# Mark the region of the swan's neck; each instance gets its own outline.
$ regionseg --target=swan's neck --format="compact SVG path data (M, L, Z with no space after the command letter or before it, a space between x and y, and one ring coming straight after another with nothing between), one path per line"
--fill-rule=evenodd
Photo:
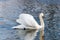
M41 15L39 16L41 25L44 29L44 21L42 16Z
M40 40L44 40L44 21L42 15L39 15L41 26L42 27L40 31Z

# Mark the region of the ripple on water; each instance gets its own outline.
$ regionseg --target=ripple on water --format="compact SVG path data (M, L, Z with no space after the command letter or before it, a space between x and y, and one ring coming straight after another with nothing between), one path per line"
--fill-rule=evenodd
M12 30L9 30L5 28L0 28L0 40L19 40L19 38L16 33L16 31L11 29Z

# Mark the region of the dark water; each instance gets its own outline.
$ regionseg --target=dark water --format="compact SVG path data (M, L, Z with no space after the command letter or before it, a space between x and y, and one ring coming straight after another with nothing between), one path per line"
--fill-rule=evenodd
M0 0L0 40L20 40L16 33L16 30L12 30L14 29L10 28L19 24L14 20L18 19L19 14L24 13L28 13L34 16L38 23L40 24L38 16L40 12L43 12L45 15L44 22L45 20L45 40L60 40L60 0ZM38 34L38 35L36 39L37 40L38 39L39 33Z

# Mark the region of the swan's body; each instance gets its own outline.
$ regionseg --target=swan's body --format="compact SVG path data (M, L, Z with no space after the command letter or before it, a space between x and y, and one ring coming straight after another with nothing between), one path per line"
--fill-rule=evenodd
M36 21L32 15L28 14L21 14L19 17L19 19L17 19L17 22L26 26L27 26L35 28L40 28L38 27L42 28L41 27Z
M12 28L17 28L18 31L18 33L21 40L33 40L36 37L36 35L39 29L42 28L42 25L41 26L36 21L33 16L29 14L22 14L19 16L19 19L17 19L17 22L20 23L21 25L19 25ZM42 14L40 15L41 18ZM40 20L41 21L41 20ZM43 20L42 20L43 21ZM25 28L25 29L24 28ZM19 30L18 29L19 29ZM24 30L23 30L24 29Z

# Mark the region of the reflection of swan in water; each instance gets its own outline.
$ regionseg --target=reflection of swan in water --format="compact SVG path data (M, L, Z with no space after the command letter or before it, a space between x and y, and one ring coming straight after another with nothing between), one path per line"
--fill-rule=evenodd
M22 40L33 40L35 38L36 34L40 28L44 27L44 22L42 16L43 18L44 14L42 12L39 16L41 24L41 25L38 24L32 15L28 14L20 14L19 19L17 19L17 22L21 24L22 25L20 25L13 27L13 28L17 30L19 35L21 39Z

